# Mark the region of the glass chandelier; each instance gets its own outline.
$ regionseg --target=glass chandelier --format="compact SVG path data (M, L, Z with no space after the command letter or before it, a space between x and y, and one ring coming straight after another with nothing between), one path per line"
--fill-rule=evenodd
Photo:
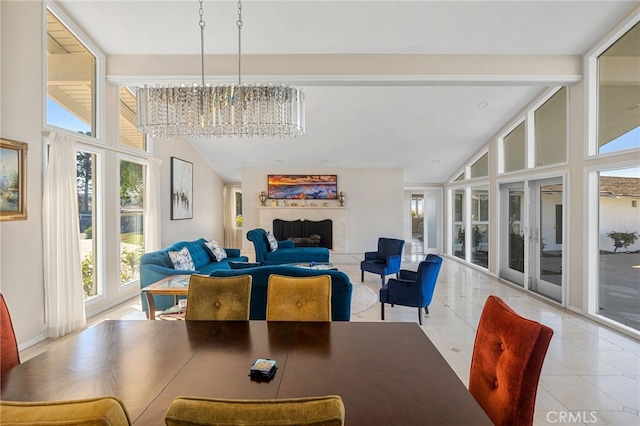
M238 1L238 85L204 85L204 39L203 0L200 0L201 64L202 80L200 85L191 85L146 87L137 90L137 123L138 131L157 138L194 137L293 137L305 134L305 122L304 93L296 87L280 85L241 84L241 31L243 26L241 1Z

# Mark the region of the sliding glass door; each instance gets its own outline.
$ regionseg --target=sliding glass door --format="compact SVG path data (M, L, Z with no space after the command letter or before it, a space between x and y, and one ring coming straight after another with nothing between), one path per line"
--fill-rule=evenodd
M531 241L531 267L532 275L530 281L530 290L558 302L562 302L563 268L563 236L564 228L563 223L564 211L562 178L555 178L530 182L530 191L532 198L530 219L532 224Z
M524 225L526 200L525 195L524 182L517 182L515 183L503 184L500 188L501 206L500 235L502 251L501 249L500 274L501 277L518 285L524 288L525 276L525 229Z

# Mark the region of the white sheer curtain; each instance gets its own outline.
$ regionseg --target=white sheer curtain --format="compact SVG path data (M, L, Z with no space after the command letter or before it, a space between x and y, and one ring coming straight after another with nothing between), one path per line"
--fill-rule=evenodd
M161 160L152 157L148 162L147 170L145 194L145 252L150 252L158 250L162 248L161 235L161 204L160 171Z
M223 195L223 202L224 206L223 213L224 239L224 247L231 248L241 248L241 241L238 241L238 234L236 225L235 194L240 188L240 186L236 184L229 184L224 186Z
M86 323L80 254L78 200L76 181L76 140L70 136L51 133L49 140L49 159L44 180L42 221L43 231L44 282L45 287L46 323L48 337L53 338L60 337L80 328L86 327Z

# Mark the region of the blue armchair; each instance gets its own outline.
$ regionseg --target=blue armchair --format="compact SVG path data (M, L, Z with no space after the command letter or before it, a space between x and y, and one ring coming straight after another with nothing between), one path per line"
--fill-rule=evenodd
M375 252L364 252L364 259L361 263L361 281L364 281L364 272L370 272L381 276L383 286L384 285L386 275L397 274L400 269L403 249L405 241L403 240L388 238L378 238L378 250Z
M399 270L399 279L389 279L388 283L380 289L381 315L381 319L384 320L384 307L385 303L414 307L418 307L418 314L419 324L422 325L422 308L424 308L426 314L429 314L428 307L432 300L436 284L442 261L441 257L430 253L419 265L417 272L406 270Z

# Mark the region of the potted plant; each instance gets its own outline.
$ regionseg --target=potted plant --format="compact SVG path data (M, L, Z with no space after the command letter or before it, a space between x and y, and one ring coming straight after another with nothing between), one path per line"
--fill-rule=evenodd
M614 254L618 248L624 248L628 251L628 247L636 242L639 236L636 231L630 232L611 231L605 235L610 238L614 241Z

